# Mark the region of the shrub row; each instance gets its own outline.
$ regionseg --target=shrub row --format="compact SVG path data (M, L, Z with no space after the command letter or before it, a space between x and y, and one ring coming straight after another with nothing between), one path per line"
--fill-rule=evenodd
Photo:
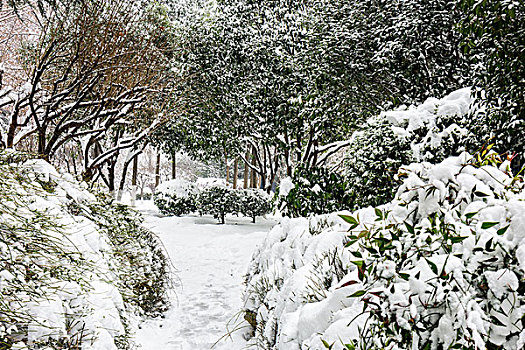
M209 187L199 192L195 185L183 180L173 180L159 186L154 196L154 202L162 214L179 216L197 212L212 215L224 225L226 214L243 215L251 218L255 224L256 217L267 214L271 211L271 204L267 194L262 191L251 189L233 189L222 186L215 186Z

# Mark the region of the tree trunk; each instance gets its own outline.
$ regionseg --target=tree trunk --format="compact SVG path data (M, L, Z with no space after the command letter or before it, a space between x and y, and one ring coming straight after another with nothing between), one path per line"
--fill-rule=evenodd
M236 158L234 162L234 166L233 181L233 188L236 189L237 189L238 175L238 158Z
M176 179L176 152L173 152L172 157L172 179Z
M119 185L118 192L118 196L117 200L121 201L122 197L122 196L125 186L126 179L129 166L132 162L135 164L135 161L138 157L140 153L137 153L134 157L124 162L122 174ZM135 184L136 186L136 177L135 168L134 168Z
M230 181L230 168L228 162L228 158L225 154L226 171L226 185L227 187Z
M257 175L255 169L254 169L256 165L256 157L255 159L256 150L254 146L252 148L252 155L251 166L252 164L251 175L250 186L251 188L255 188L256 186Z
M160 182L160 167L161 155L159 151L157 153L155 171L155 191L158 186L159 186Z
M250 156L249 152L246 152L246 158L245 156L246 161L244 165L244 177L243 188L245 189L249 188L248 187L249 167L247 162L249 161L249 156Z
M137 185L138 165L138 161L139 155L137 155L133 160L132 180L132 185L131 202L131 206L135 206L136 195L137 191Z

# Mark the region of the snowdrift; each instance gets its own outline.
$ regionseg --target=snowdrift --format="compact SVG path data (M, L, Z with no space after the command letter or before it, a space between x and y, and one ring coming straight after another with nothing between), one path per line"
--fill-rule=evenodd
M489 151L473 157L466 153L446 159L439 164L415 163L400 169L399 175L404 180L393 201L380 207L308 218L285 219L271 231L254 255L247 277L245 296L246 318L254 328L254 341L260 348L286 350L311 349L483 349L487 348L520 349L525 347L524 317L525 313L525 197L523 178L510 175L508 160L497 166L497 156Z
M70 174L59 174L55 168L43 160L28 159L23 155L11 152L1 152L0 157L0 288L0 348L33 349L105 349L129 348L134 343L132 339L138 316L159 313L165 306L169 275L168 260L158 246L152 233L141 228L138 215L123 207L117 207L88 191L86 183L77 183Z

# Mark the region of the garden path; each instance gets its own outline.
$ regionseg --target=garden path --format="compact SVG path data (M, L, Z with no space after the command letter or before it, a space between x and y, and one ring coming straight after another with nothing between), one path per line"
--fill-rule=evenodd
M220 225L211 217L188 216L184 217L161 217L152 202L145 201L137 204L138 208L145 216L145 226L158 234L170 256L176 271L177 279L172 307L163 318L149 320L143 323L137 335L137 341L144 350L198 350L209 349L216 343L213 349L224 350L239 350L245 348L247 344L243 337L246 330L234 333L231 337L221 338L236 326L247 326L242 317L236 317L242 306L241 294L243 278L256 245L262 241L275 222L258 217L256 224L252 224L250 218L228 217L225 225Z

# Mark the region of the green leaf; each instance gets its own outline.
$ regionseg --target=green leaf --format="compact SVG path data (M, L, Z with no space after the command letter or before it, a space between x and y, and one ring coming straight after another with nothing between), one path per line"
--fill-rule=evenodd
M352 263L361 268L363 267L364 263L364 261L351 261Z
M474 217L478 212L473 212L465 214L465 217L468 219L470 219Z
M345 247L349 247L356 243L358 241L356 240L351 240L345 244Z
M483 222L481 228L483 229L487 229L492 227L498 224L500 222Z
M361 258L362 258L362 254L358 251L354 251L356 252L352 252L350 253L356 257Z
M366 291L362 290L360 290L353 293L353 294L349 296L349 298L360 297L366 294Z
M350 344L344 344L345 348L348 350L355 350L355 345L352 343L348 343Z
M383 214L381 210L377 208L375 208L375 213L377 217L378 215L378 217L381 221L383 218Z
M339 217L341 217L343 220L352 225L359 225L359 223L356 219L351 216L347 215L344 215L340 214Z
M334 344L333 342L331 345L326 342L325 340L321 339L322 342L325 347L325 348L329 349L333 349L332 348Z
M406 223L404 223L406 227L408 232L412 234L416 234L415 233L414 227L409 224L405 222Z
M406 273L401 273L401 272L397 274L403 279L403 280L408 281L410 276L410 275Z
M497 232L498 235L503 235L508 229L510 225L508 225L504 227L499 229Z
M474 191L474 195L476 195L476 196L481 198L484 197L488 197L489 195L479 191Z
M469 237L450 237L450 239L453 244L462 242L464 240Z
M426 261L433 273L436 273L434 274L438 275L438 270L436 264L431 261L430 260L425 258Z

